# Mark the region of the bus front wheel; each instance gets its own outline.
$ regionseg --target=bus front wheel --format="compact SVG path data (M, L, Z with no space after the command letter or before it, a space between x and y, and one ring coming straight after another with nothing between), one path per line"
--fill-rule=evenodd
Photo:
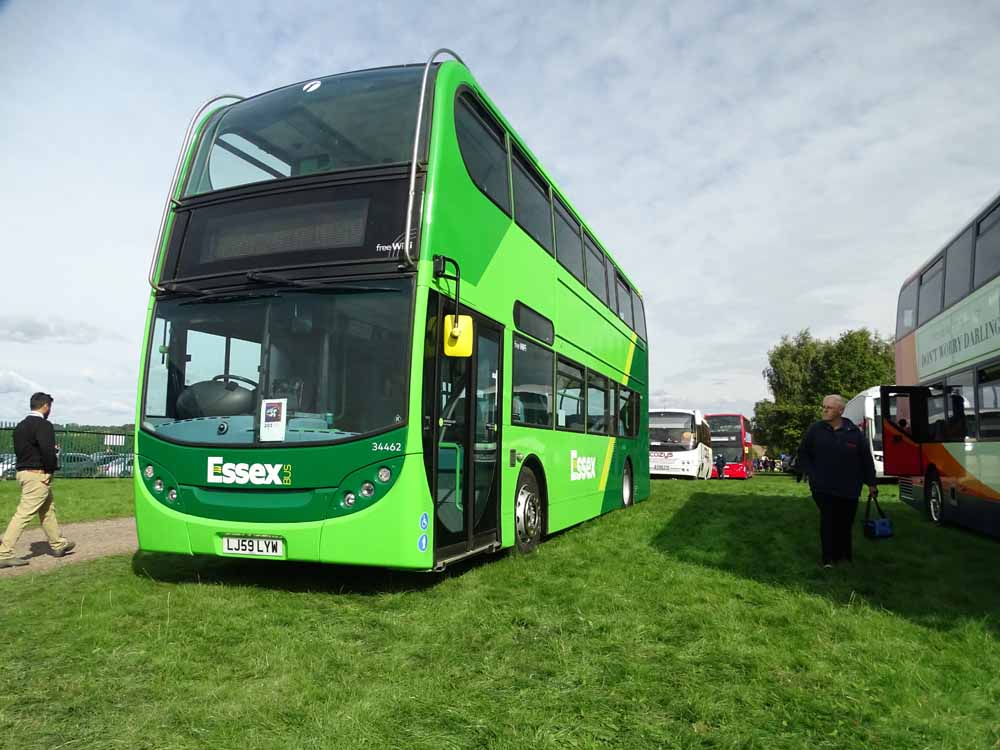
M930 479L927 484L927 493L926 500L928 517L934 524L941 525L943 518L944 495L940 481L936 477Z
M538 481L534 472L529 466L524 466L520 471L516 485L515 510L515 545L518 552L524 554L532 552L536 549L541 539L542 531L542 499Z

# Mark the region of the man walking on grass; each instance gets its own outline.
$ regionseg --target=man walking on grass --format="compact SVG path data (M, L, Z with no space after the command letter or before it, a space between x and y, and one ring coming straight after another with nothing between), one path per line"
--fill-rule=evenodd
M38 515L54 556L62 557L73 550L76 544L61 536L53 502L52 477L58 466L54 430L49 421L53 399L49 394L39 392L32 395L30 401L31 413L16 426L13 436L16 458L16 477L21 489L20 502L0 542L0 568L28 565L28 559L15 557L14 550L24 530L34 515Z
M717 479L724 479L724 475L726 463L726 459L721 451L716 454L715 459L715 465L717 472Z
M808 478L814 501L820 512L820 531L823 567L828 568L841 561L852 562L852 530L862 484L867 484L872 495L877 495L875 468L867 440L857 426L842 416L846 402L839 394L825 396L822 403L822 419L808 429L799 448L798 470Z

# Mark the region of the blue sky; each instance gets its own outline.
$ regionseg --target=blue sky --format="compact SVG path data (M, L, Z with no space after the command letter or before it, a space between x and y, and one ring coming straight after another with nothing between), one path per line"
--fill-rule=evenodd
M805 326L821 337L863 325L890 334L899 285L1000 189L1000 151L995 145L1000 106L994 79L1000 67L1000 6L995 3L517 3L263 2L85 3L14 1L0 4L0 117L5 178L0 185L0 266L6 283L0 301L0 420L21 415L29 393L39 387L56 394L57 421L131 422L147 292L145 276L169 179L188 117L202 101L218 93L252 94L275 86L350 69L423 60L440 45L457 49L504 113L641 289L646 299L652 354L652 405L745 410L767 394L762 376L768 347Z

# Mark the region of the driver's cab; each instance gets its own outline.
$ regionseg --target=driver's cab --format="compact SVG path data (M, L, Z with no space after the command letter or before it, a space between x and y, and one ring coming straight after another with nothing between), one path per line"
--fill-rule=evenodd
M401 426L405 419L407 376L409 281L384 279L376 282L339 283L318 291L252 289L210 299L175 297L158 301L146 377L143 427L169 440L192 443L253 444L264 440L287 442L328 442L362 434L370 434ZM282 429L265 435L259 432L266 408L280 402Z

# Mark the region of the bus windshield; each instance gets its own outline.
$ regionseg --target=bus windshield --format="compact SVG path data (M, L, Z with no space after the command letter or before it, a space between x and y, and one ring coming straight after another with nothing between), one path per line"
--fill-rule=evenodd
M264 439L270 444L338 441L399 426L405 420L412 286L408 279L345 282L318 289L282 290L259 288L218 297L175 297L157 301L145 377L142 428L171 441L203 444L252 445ZM263 399L284 399L283 439L260 433L261 408Z
M740 415L715 415L710 418L710 427L713 436L726 435L740 437L742 429L742 421Z
M744 459L744 453L743 446L737 443L733 443L718 445L713 443L712 448L715 456L722 455L727 463L741 463Z
M206 126L184 194L188 196L264 181L349 169L407 162L411 159L423 66L378 69L331 76L274 90L221 109Z
M689 414L678 413L673 415L664 415L650 416L650 446L658 449L678 451L694 449L696 441L696 429L693 415Z

